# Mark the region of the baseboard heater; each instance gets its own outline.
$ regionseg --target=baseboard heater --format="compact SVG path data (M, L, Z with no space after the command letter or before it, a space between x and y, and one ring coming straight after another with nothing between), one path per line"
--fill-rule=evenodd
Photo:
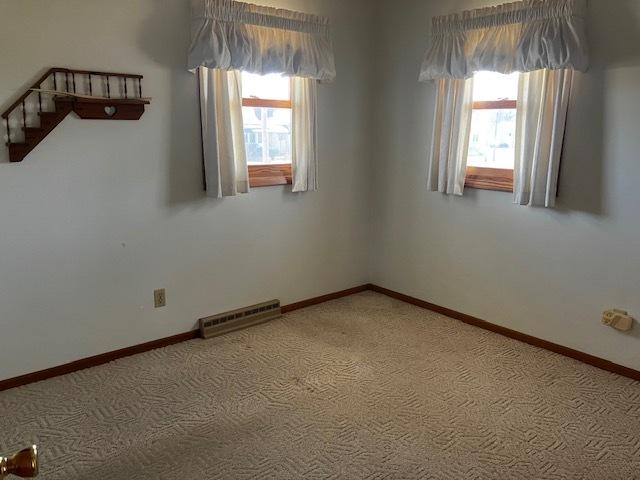
M200 319L199 322L201 338L207 339L271 320L282 316L281 307L279 299L270 301Z

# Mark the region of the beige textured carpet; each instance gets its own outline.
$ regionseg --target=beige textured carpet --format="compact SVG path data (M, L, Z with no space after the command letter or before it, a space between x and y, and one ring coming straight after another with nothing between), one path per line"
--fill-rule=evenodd
M0 394L0 451L9 452L35 441L42 449L42 479L242 479L246 478L443 479L640 479L640 384L574 361L373 293L368 292L285 315L283 319L209 341L192 341Z

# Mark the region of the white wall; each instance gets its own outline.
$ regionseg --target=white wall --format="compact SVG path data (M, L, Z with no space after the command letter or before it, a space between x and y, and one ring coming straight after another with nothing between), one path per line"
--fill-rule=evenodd
M529 334L595 355L640 370L640 326L627 335L599 325L602 310L621 306L640 318L640 3L636 0L590 0L589 26L594 66L577 84L568 121L558 210L534 209L513 205L511 194L468 189L464 198L451 198L425 191L426 161L431 138L434 87L416 82L432 16L501 2L484 0L382 0L377 15L376 112L373 198L375 243L371 259L371 282Z
M0 380L192 329L199 317L277 297L285 304L367 282L368 208L369 179L360 175L370 163L368 127L370 120L368 83L371 19L365 7L367 0L273 0L260 2L332 17L338 74L337 83L320 87L320 192L292 195L283 187L256 189L249 195L220 201L204 198L202 189L196 83L185 67L189 36L188 0L0 0L0 111L6 107L49 66L143 73L145 93L154 99L140 122L82 121L70 115L22 164L7 164L7 149L0 148L0 279ZM168 307L153 309L153 289L167 288Z
M640 318L640 190L637 186L640 175L640 4L634 0L591 0L590 27L595 65L577 86L569 118L558 211L513 206L510 194L469 190L464 198L449 198L425 191L425 175L435 89L416 81L431 16L496 3L490 0L263 0L259 2L332 17L339 80L333 85L320 87L320 192L293 196L284 186L254 190L250 195L221 201L204 198L201 188L198 115L194 77L184 69L189 34L187 0L0 0L0 110L48 67L57 66L144 73L146 94L153 96L153 103L139 122L82 121L70 115L21 165L6 164L6 148L0 148L0 247L0 380L191 329L201 316L275 297L286 303L354 286L368 281L635 368L640 368L640 327L625 335L599 325L600 311L615 306L626 308ZM153 310L152 289L167 287L168 307Z

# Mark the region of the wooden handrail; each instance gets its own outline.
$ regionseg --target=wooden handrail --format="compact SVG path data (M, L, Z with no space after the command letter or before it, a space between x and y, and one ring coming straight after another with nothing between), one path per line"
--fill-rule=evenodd
M142 75L105 72L94 71L78 70L56 67L48 69L44 75L40 77L38 81L28 88L25 93L18 98L1 116L3 119L7 119L13 110L17 107L31 94L33 89L40 89L43 82L51 75L57 73L68 73L84 75L90 75L112 77L118 77L138 79L143 79Z
M110 72L90 71L86 70L82 70L70 69L54 67L55 68L50 69L50 72L65 73L72 73L89 75L104 76L124 77L129 78L142 79L144 75Z

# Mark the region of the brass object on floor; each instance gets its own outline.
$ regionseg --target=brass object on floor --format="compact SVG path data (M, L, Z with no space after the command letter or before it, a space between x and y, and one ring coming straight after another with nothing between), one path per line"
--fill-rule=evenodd
M38 455L36 445L34 445L29 448L24 449L10 457L4 457L0 456L0 479L4 479L9 475L13 475L25 478L32 478L38 475Z

